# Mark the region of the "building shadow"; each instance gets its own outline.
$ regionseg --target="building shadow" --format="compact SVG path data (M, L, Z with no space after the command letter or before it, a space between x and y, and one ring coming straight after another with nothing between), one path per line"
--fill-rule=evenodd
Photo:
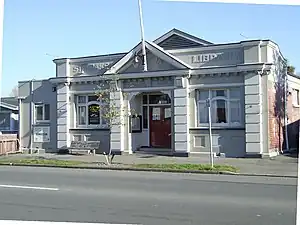
M296 121L291 123L286 126L283 126L282 132L285 133L286 128L287 129L288 137L288 148L287 147L287 141L285 135L283 137L282 149L288 149L289 149L289 151L285 151L284 150L283 155L290 157L294 157L294 158L298 157L299 153L299 132L300 120L298 120Z

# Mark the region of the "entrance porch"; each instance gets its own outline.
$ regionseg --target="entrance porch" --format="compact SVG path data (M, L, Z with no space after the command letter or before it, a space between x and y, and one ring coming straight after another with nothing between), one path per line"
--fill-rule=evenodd
M134 152L143 150L151 153L160 154L170 154L174 156L188 156L190 143L188 130L189 124L188 115L189 117L189 96L186 88L174 86L169 87L136 88L124 88L111 94L111 101L120 106L121 113L121 117L124 122L122 126L114 125L111 127L110 142L111 151L117 154L131 154Z
M158 153L168 154L172 153L173 145L174 141L173 128L174 119L172 111L173 109L172 95L172 91L168 91L162 92L151 92L131 93L129 101L129 107L130 111L134 116L131 117L129 127L129 146L133 152L142 151L152 153Z

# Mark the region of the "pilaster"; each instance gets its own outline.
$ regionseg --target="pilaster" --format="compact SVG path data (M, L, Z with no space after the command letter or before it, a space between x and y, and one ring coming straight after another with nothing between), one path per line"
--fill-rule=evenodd
M181 88L178 88L174 90L174 143L175 141L174 146L175 154L186 154L189 152L188 139L188 119L189 111L188 109L189 105L187 88L186 88L184 84Z
M72 107L71 109L70 94L70 84L69 80L70 68L69 61L67 58L66 63L65 72L68 78L66 83L60 84L57 88L57 147L58 149L62 148L66 148L70 145L71 139L69 131L70 126L71 122L71 114L70 114Z
M246 156L257 156L262 154L263 146L263 142L262 129L263 125L262 114L262 98L261 77L260 73L251 72L245 75L244 81L245 85L245 125L246 135L245 133L246 139Z

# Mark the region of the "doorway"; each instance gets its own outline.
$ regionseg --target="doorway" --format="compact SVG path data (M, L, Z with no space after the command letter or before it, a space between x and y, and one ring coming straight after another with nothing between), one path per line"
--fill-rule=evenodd
M150 139L150 146L152 147L165 148L171 148L171 107L169 106L151 106L149 111Z
M171 101L169 95L160 93L152 93L143 95L143 107L147 113L142 116L147 116L148 126L148 135L149 147L156 148L163 148L170 149L172 144L171 145L172 139L172 134L171 128L172 124Z

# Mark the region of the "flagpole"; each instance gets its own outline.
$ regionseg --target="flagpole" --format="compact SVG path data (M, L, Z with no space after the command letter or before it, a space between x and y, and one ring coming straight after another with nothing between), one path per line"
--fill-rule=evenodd
M3 34L4 18L4 0L0 0L0 102L1 104L2 96L2 83L3 85L2 78L2 64L3 56L2 58L3 54Z
M141 0L138 0L139 8L139 17L140 21L141 37L142 47L143 63L143 67L145 73L147 70L147 63L146 50L144 34L143 16L142 9L142 5Z

